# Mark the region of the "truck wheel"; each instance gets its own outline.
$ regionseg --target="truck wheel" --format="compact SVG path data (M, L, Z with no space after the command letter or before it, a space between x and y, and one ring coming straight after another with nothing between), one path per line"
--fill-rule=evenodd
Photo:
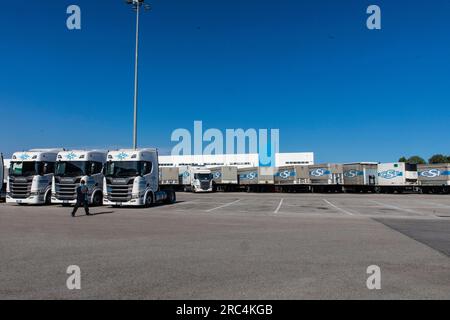
M49 190L45 196L45 205L51 205L51 193Z
M176 193L174 191L171 190L166 192L168 192L167 200L166 198L165 202L167 204L172 204L176 202Z
M93 203L92 201L93 206L102 206L103 204L103 196L101 192L97 192L94 194Z
M149 192L146 197L145 200L145 204L143 205L147 208L151 207L153 204L153 197L151 193Z

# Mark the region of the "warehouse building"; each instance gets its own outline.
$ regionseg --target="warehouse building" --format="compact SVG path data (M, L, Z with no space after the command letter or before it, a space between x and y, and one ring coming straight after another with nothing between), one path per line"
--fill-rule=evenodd
M239 168L258 167L260 162L259 155L257 154L224 154L220 155L185 155L181 156L179 155L159 156L159 166L166 167L197 166L213 167L224 166L235 166ZM302 153L277 153L275 156L275 166L278 167L288 165L310 165L314 164L314 152L304 152Z

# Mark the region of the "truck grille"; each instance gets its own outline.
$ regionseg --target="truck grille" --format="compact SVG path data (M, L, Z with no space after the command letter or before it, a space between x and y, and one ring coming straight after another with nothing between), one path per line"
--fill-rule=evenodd
M31 194L31 189L32 181L20 182L15 181L11 181L10 184L10 195L12 198L19 199L24 199L28 198Z
M108 192L107 198L109 201L116 202L127 202L131 200L132 195L132 191L133 185L119 185L107 184Z
M201 182L200 185L201 189L206 191L210 189L210 182Z
M71 183L56 183L55 186L56 194L56 198L59 200L75 200L76 198L76 192L77 184Z

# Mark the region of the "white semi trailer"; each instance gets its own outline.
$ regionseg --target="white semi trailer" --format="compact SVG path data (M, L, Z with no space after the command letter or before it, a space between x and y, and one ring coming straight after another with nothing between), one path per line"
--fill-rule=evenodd
M275 167L251 167L249 168L242 168L238 169L238 178L240 187L247 192L273 192L275 188L274 187L274 181Z
M211 170L203 167L197 167L189 166L187 167L180 167L179 171L181 184L184 186L184 191L197 193L202 192L213 192L213 176Z
M52 191L52 203L57 203L67 205L76 203L76 189L80 184L81 180L85 181L88 188L88 197L89 203L95 206L100 206L103 202L103 190L104 176L102 170L107 158L108 151L97 150L87 151L85 150L61 151L57 156L57 160L55 170L55 174L53 178Z
M211 172L213 180L212 185L213 183L213 191L223 191L228 192L236 190L238 185L238 170L237 166L220 166L222 167L211 168Z
M377 171L377 192L388 193L395 193L393 192L401 193L407 191L418 191L418 173L416 164L411 164L399 162L394 163L382 163L378 164Z
M3 155L4 154L0 153L0 200L4 200L6 196L6 186L4 177L5 175L5 171Z
M63 151L63 149L34 149L26 152L17 152L13 154L10 165L9 176L7 186L7 191L6 202L20 204L51 204L51 189L56 159L59 152Z
M441 164L426 164L418 165L418 178L420 186L421 193L443 193L447 194L450 193L450 163L443 163Z
M149 207L155 203L162 202L169 203L174 203L176 199L175 191L171 190L160 190L159 173L158 153L157 149L149 149L125 149L114 151L110 151L107 156L107 161L104 168L105 175L103 187L104 204L115 206L142 206Z

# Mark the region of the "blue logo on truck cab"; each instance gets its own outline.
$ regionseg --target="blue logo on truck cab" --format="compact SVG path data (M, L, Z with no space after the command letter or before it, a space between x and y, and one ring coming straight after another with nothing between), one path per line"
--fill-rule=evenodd
M23 154L18 157L22 160L26 160L30 158L31 157L27 154Z
M67 155L67 159L69 160L73 160L78 157L77 156L77 155L72 152L71 152Z
M127 154L123 152L122 152L118 154L117 157L119 160L123 160L128 157L128 154Z

